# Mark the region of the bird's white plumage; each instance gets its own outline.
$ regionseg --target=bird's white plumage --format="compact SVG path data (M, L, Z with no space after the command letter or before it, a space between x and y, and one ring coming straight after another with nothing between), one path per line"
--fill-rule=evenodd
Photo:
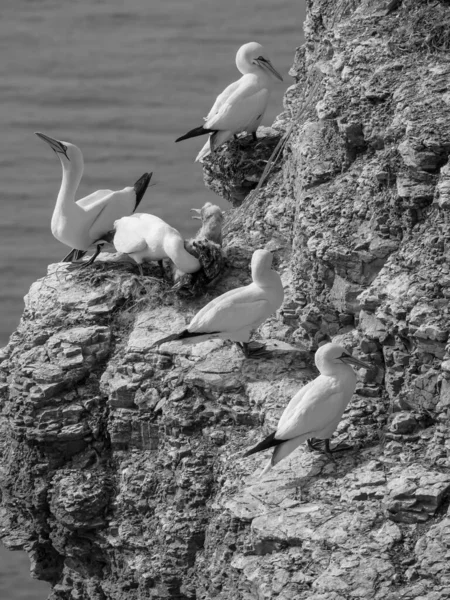
M353 371L350 367L344 382L338 377L321 375L301 389L291 400L284 412L278 424L276 434L277 439L289 439L306 434L310 437L315 437L321 439L326 439L333 433L335 420L340 419L349 399L345 396L353 393L356 381Z
M269 89L263 86L265 82L262 82L260 77L254 74L249 74L242 77L237 88L213 115L209 116L204 126L205 128L229 131L230 135L245 130L249 132L255 131L250 126L254 126L256 120L265 112L269 96Z
M301 444L310 438L329 439L336 429L356 387L356 376L349 364L356 364L368 368L365 364L350 355L340 345L328 343L321 347L316 353L315 358L316 364L321 374L298 391L291 400L280 418L275 434L275 439L285 442L275 447L271 460L264 470L263 474L293 451Z
M61 186L51 220L51 229L54 237L64 244L79 250L87 250L103 235L112 229L115 220L123 216L132 214L136 206L136 192L134 187L129 186L117 191L106 189L96 191L83 198L75 201L75 195L82 177L84 166L82 151L76 146L68 142L61 142L38 132L39 137L48 143L57 154L61 161L63 173Z
M184 343L198 343L211 338L218 338L245 343L249 341L251 333L282 305L284 297L284 291L280 276L275 271L271 270L272 260L272 253L263 249L254 251L252 258L251 266L253 282L248 285L230 290L210 302L197 313L185 331L169 335L155 343L159 345L165 342L179 339ZM197 334L189 337L188 333Z
M146 261L158 261L169 257L182 273L193 273L200 269L200 261L185 250L183 238L177 230L155 215L143 213L136 213L128 217L124 217L114 222L114 233L113 243L117 251L127 254L139 264Z
M192 333L219 333L219 338L245 342L249 340L251 331L255 329L280 307L284 298L284 292L280 277L276 272L271 270L272 257L271 253L265 250L256 250L252 258L252 272L253 282L247 286L234 289L227 292L210 302L197 313L188 326L188 331Z
M250 42L242 46L238 51L236 57L236 64L243 77L229 85L217 98L205 119L204 128L216 131L210 137L198 155L196 161L202 160L205 156L238 133L245 131L251 133L256 131L266 110L270 94L275 78L282 79L265 55L265 51L261 45L255 42Z

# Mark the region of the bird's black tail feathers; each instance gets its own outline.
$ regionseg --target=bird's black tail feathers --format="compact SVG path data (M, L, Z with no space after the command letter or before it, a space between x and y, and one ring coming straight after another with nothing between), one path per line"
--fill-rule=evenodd
M61 261L62 262L73 262L78 260L82 258L86 253L86 251L76 249L72 249Z
M276 432L273 432L263 440L254 447L245 453L243 456L246 457L261 451L263 451L269 448L278 446L287 440L279 440L275 439Z
M203 135L210 133L214 133L217 131L215 130L207 129L201 126L200 126L189 131L189 132L175 140L175 142L178 142L187 139Z
M208 335L209 332L190 332L186 329L181 332L172 334L171 334L159 340L152 345L157 347L163 343L176 340L180 340L199 336L203 336ZM211 335L214 335L214 333L220 333L218 332L211 332Z
M152 177L153 173L145 173L137 180L133 186L135 191L136 197L136 202L134 210L136 210L140 203L146 191Z

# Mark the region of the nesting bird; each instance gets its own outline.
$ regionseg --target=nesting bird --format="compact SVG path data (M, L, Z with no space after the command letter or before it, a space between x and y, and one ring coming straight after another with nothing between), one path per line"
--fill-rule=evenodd
M80 258L90 249L95 247L95 253L86 265L92 263L100 252L104 243L102 236L111 230L115 221L120 218L132 214L142 200L151 178L152 173L145 173L138 179L134 185L117 191L109 190L99 190L85 197L75 201L75 195L83 174L84 164L82 152L76 145L54 139L38 131L36 135L47 143L58 156L62 165L62 182L53 213L51 223L51 232L58 241L74 249L62 261L70 261Z
M113 244L117 251L129 255L137 264L142 276L142 263L148 261L161 261L166 258L170 258L177 269L184 273L192 273L199 270L201 265L198 259L185 249L185 243L179 231L174 228L158 217L150 214L142 213L136 213L130 216L122 218L114 222L114 228L107 238Z
M202 220L202 226L193 238L185 240L185 249L199 260L201 268L194 273L185 274L174 266L173 273L173 291L195 295L203 292L206 287L219 275L223 268L224 260L221 249L222 243L222 237L223 213L219 206L207 202L201 209L190 209L197 214L191 218Z
M306 440L311 447L317 449L317 444L313 440L325 440L325 448L327 452L339 451L339 447L330 450L329 443L331 436L336 429L347 406L356 388L356 376L350 365L366 368L371 368L368 364L352 356L342 346L328 342L315 352L315 364L320 372L319 376L299 390L291 400L281 416L276 430L247 452L244 456L248 456L275 446L271 460L262 473L263 475L292 452Z
M213 338L217 338L237 342L239 346L247 357L256 358L263 355L263 351L259 348L257 353L252 352L248 345L252 331L258 327L281 306L284 298L283 286L279 274L271 269L273 257L269 251L261 249L253 253L251 264L252 281L249 285L231 290L214 299L199 311L184 331L167 336L157 341L156 346L168 341L178 340L184 343L197 343Z
M196 239L205 238L210 240L221 246L222 244L222 237L223 213L220 207L207 201L201 209L192 208L191 211L198 214L192 216L193 219L198 219L202 221L202 226L195 236Z
M256 131L267 107L271 89L274 83L274 77L282 82L282 78L265 55L265 51L261 45L255 42L251 42L241 46L236 55L236 66L243 75L239 80L231 84L218 96L203 125L190 131L176 140L177 142L194 137L209 134L209 139L196 158L196 161L200 161L211 152L238 133L245 131L252 134L256 140Z

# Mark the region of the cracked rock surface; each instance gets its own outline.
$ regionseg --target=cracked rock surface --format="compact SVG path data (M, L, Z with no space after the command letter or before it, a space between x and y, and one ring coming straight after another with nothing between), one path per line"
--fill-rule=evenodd
M175 299L151 276L140 282L126 270L114 279L95 264L90 278L75 273L66 265L50 265L48 275L31 286L21 323L0 355L0 536L9 549L27 549L34 576L52 583L51 600L359 600L444 600L450 597L449 438L450 394L450 241L450 122L449 3L443 1L309 0L305 45L297 50L282 114L257 148L244 139L224 147L204 165L209 187L229 198L234 207L227 215L224 239L225 273L201 298ZM372 365L358 371L358 386L333 439L354 446L329 458L302 446L261 479L269 452L243 459L241 453L272 431L293 393L317 375L312 359L317 345L332 338ZM154 341L182 327L211 298L250 281L249 262L254 248L271 249L285 288L285 304L255 333L274 349L271 359L246 360L234 345L214 339L191 347L173 341L155 348ZM289 131L280 159L257 194L248 195L279 137Z

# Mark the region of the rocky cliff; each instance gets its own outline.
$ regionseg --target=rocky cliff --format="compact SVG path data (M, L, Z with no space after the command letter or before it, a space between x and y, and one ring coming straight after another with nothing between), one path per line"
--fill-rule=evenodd
M0 478L1 482L0 536L10 549L26 548L34 576L52 583L51 600L188 599L252 600L443 599L450 597L450 531L449 500L450 326L450 220L450 4L442 0L309 0L305 45L297 50L291 74L296 82L285 92L284 111L260 146L230 144L204 164L206 183L233 200L225 231L227 270L223 279L200 300L175 299L149 267L144 281L136 277L132 267L104 261L85 274L57 264L30 288L22 321L1 356ZM355 450L337 455L335 462L302 447L262 479L257 478L266 456L242 459L239 453L272 429L293 392L316 374L310 358L320 341L336 339L374 366L359 372L357 391L338 429L338 439L353 443ZM156 350L153 341L180 326L208 299L249 280L249 256L259 246L272 250L287 293L283 308L257 332L278 345L271 360L246 360L230 345L216 340L188 348L172 342ZM248 196L278 139L280 145L261 185ZM297 353L283 347L283 340L300 348Z

